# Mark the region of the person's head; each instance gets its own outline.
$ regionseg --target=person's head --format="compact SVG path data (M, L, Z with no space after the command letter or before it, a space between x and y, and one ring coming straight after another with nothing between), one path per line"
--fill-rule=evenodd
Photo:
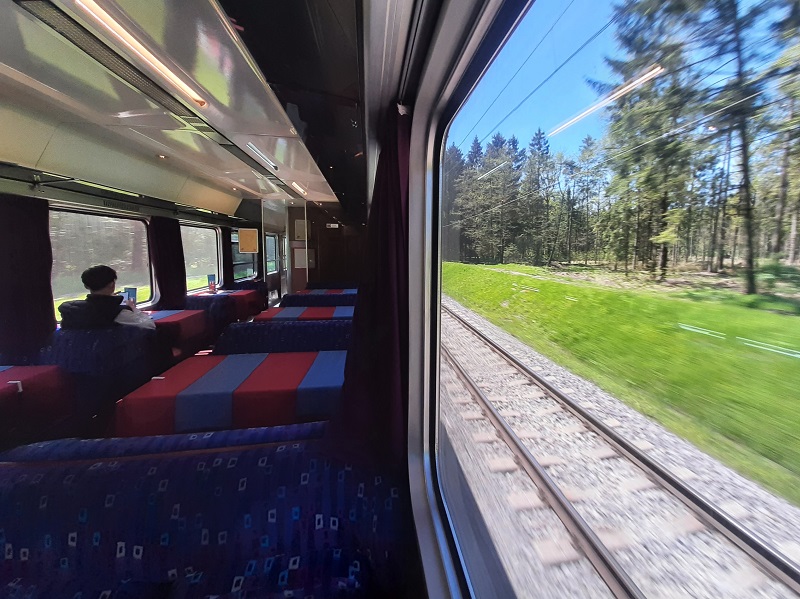
M82 273L81 278L84 285L92 294L105 295L110 295L114 294L117 275L114 269L104 265L97 265L87 269Z

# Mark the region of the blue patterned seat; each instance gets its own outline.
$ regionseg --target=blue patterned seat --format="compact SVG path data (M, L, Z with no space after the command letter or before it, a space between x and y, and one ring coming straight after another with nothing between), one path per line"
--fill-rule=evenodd
M87 330L71 330L59 329L52 336L49 343L40 353L39 363L57 365L72 375L75 385L75 393L79 420L90 417L102 410L113 408L114 402L146 382L155 374L160 356L155 331L133 326L116 325L108 328Z
M312 422L292 425L183 434L120 438L94 439L78 439L72 438L47 441L20 446L0 453L0 462L32 462L52 460L80 460L138 456L153 454L188 451L209 450L217 448L312 439L321 437L325 429L325 422Z
M211 325L213 337L216 338L228 324L236 321L236 309L235 300L228 295L223 294L210 296L190 295L186 296L186 309L193 310L203 310L207 312L209 321Z
M403 488L379 472L364 470L325 457L314 441L234 447L151 456L19 464L0 463L0 542L5 558L0 567L0 598L55 599L132 597L205 598L211 596L235 598L279 598L406 597L407 574L402 565L409 553L408 536L414 537L407 497Z
M214 353L220 355L248 353L331 351L350 349L352 341L352 320L324 320L320 321L279 321L236 323L227 327L215 346Z

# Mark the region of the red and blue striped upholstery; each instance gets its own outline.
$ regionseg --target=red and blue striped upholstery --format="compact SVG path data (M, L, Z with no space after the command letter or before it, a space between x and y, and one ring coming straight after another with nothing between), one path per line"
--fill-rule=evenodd
M167 434L181 432L282 425L328 418L337 408L343 382L346 351L323 352L240 354L221 356L197 356L184 361L125 397L117 405L117 436L129 436Z
M307 307L298 306L296 307L274 307L264 311L257 315L253 320L253 322L288 320L292 321L297 320L329 320L352 319L354 310L353 306L308 307Z

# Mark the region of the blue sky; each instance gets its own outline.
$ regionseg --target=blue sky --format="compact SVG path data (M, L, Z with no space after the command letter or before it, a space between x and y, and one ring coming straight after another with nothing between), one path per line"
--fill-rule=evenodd
M514 133L525 147L538 127L547 133L596 102L600 96L586 83L589 79L617 83L604 63L604 57L617 54L613 25L607 29L577 55L497 128L498 122L547 77L567 58L611 19L613 3L609 0L573 0L571 6L567 0L537 0L453 121L446 144L456 143L466 155L474 135L482 139L499 131L507 137ZM601 137L604 127L601 110L549 139L552 151L575 152L586 134ZM483 113L538 43L538 48L484 117L479 121ZM562 13L562 17L551 31L547 33Z

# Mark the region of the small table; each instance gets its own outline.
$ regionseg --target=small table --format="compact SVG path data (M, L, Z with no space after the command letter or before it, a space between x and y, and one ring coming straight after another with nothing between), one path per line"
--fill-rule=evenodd
M155 324L158 331L171 346L176 347L187 341L204 335L208 332L206 314L204 310L161 310L148 312Z
M286 321L325 320L330 320L353 319L354 306L332 306L330 307L274 307L264 311L257 315L252 322Z
M5 431L20 427L29 428L33 425L53 423L71 415L73 411L73 390L71 381L66 373L58 366L0 366L0 427Z
M117 402L117 436L159 435L186 432L274 426L324 419L330 416L338 405L344 378L346 351L239 354L223 356L195 356L180 363Z
M216 297L222 295L228 295L232 297L235 303L237 320L244 320L260 312L263 307L263 297L255 290L240 290L236 291L220 290L215 293L203 292L197 295L205 297Z

